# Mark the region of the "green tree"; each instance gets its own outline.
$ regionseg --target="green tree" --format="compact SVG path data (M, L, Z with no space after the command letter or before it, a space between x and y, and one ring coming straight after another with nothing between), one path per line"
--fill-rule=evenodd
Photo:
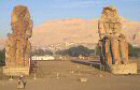
M73 57L77 57L81 55L87 57L92 55L96 52L94 51L96 50L90 49L81 45L80 46L72 47L66 50L57 51L56 53L60 55L68 55Z
M31 52L32 56L37 55L41 56L44 55L52 55L53 54L52 51L48 50L38 49L36 50L35 50Z
M0 50L0 66L4 66L5 64L5 50L3 49L4 50Z
M140 48L139 47L135 47L130 44L129 45L129 56L132 57L137 57L135 58L140 57Z

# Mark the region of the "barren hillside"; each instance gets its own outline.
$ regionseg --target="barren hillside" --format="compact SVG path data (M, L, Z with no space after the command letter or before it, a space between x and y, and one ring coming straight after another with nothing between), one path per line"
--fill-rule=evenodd
M59 20L47 22L40 26L35 28L33 32L33 36L31 40L33 44L33 45L38 46L44 46L52 44L64 43L68 42L69 43L97 43L99 38L98 35L97 26L97 22L96 20L92 20L74 19L71 19L67 20ZM140 23L138 22L136 22L124 20L123 23L124 24L123 28L125 31L129 42L131 43L140 45Z
M50 21L43 24L38 27L34 27L33 34L32 38L31 39L32 45L35 46L41 47L45 47L49 45L54 45L64 43L62 44L69 43L78 43L78 44L82 43L93 44L97 43L99 39L97 25L98 27L98 23L97 20L93 20L75 19L71 19L67 20L62 20ZM132 44L134 44L140 46L140 22L131 21L125 20L123 20L123 30L125 31L128 41ZM5 43L5 39L0 39L0 47L3 48Z

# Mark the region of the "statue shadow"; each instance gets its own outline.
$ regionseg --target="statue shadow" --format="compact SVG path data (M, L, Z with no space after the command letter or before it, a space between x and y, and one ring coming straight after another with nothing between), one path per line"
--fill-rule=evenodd
M93 60L95 61L91 60L71 60L71 62L79 64L87 65L88 66L93 67L97 69L102 70L102 66L100 62L101 61L97 61Z
M111 71L109 66L108 65L106 66L102 65L100 61L97 61L93 60L95 61L91 60L90 61L88 60L72 60L70 61L74 63L86 65L97 69L104 72L110 72Z

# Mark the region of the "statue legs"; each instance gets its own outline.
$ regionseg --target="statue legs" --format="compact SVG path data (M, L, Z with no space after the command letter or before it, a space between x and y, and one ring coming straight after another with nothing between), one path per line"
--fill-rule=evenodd
M127 64L128 62L128 44L125 39L120 39L119 43L120 51L121 59L122 63Z
M29 40L27 40L26 43L25 56L25 65L28 65L29 63L30 56L31 50L31 44Z
M99 46L100 56L100 60L103 65L111 65L112 63L112 59L110 49L110 40L108 38L104 38L103 40L99 42Z
M17 47L16 52L16 58L17 62L19 65L23 65L24 61L25 61L24 57L26 46L26 40L24 39L20 39L16 41L16 49Z
M112 63L112 59L110 49L110 40L109 39L105 39L104 44L104 51L106 64L111 65L112 65L113 61Z
M121 62L119 48L119 42L118 38L114 36L114 37L111 38L111 52L112 56L113 64L119 64Z
M115 64L120 64L122 60L124 62L122 63L127 63L128 61L128 46L127 42L124 41L126 40L121 39L123 40L119 40L118 37L114 36L110 38L106 37L101 41L99 43L100 55L100 59L101 63L105 65L106 64L110 65Z
M15 43L16 45L14 37L12 34L9 38L9 40L7 40L7 47L5 48L6 50L6 55L5 53L6 57L6 65L15 66L16 64L15 59L15 55L16 51L15 48L16 50Z
M103 43L104 42L100 41L99 40L98 45L100 57L100 61L102 65L105 65L105 59L104 52Z

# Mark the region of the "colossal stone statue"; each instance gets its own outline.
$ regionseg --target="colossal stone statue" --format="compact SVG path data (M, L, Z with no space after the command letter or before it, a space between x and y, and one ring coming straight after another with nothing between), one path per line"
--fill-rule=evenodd
M113 7L105 7L102 13L101 19L99 20L98 25L98 31L100 39L99 41L100 57L101 63L105 65L119 64L124 63L128 63L128 44L126 40L126 38L123 32L122 27L122 22L117 9Z
M12 18L12 23L11 21L12 29L12 34L10 34L7 41L6 50L6 66L27 66L29 65L30 55L31 48L31 44L29 40L29 39L32 35L32 30L33 24L31 19L30 14L27 8L28 7L22 6L16 6L13 11Z

